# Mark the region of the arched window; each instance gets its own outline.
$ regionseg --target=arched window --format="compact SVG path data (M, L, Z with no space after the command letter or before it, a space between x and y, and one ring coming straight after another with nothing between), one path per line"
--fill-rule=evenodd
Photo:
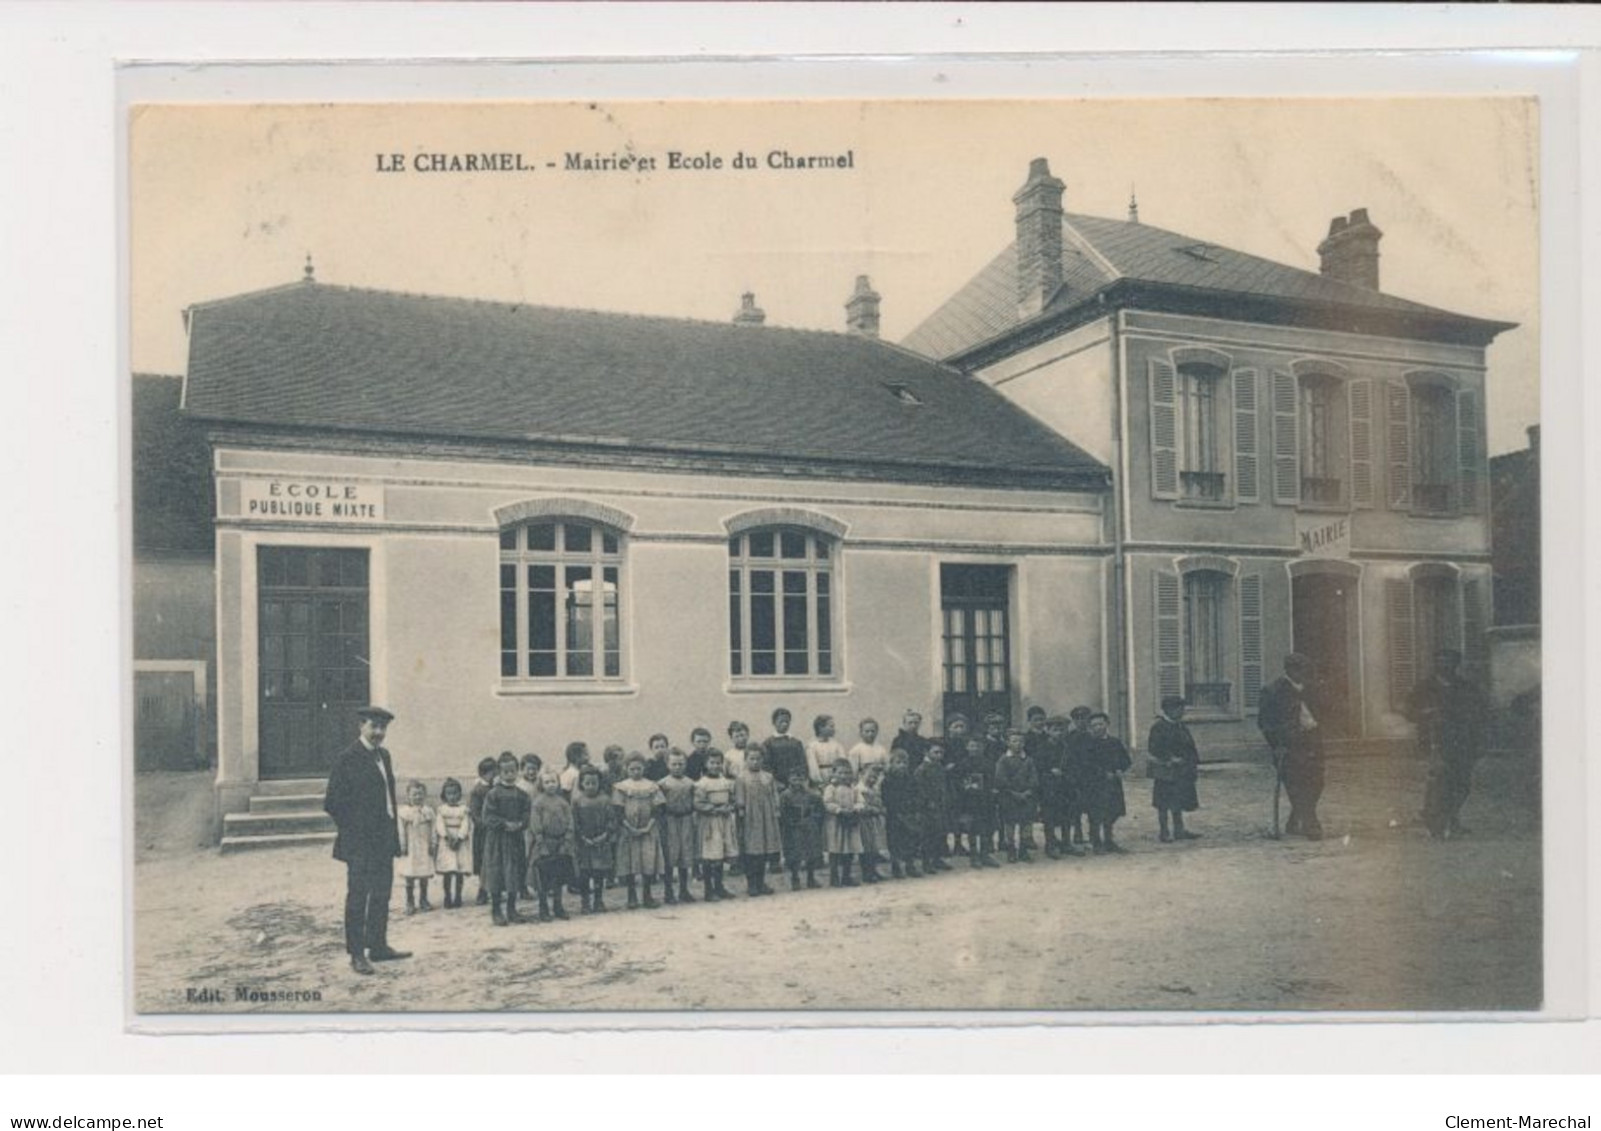
M621 588L623 557L623 532L597 522L542 517L504 527L500 532L500 669L503 680L601 680L622 678Z
M818 530L791 524L743 528L729 538L729 638L730 674L739 680L792 677L835 679L834 628L836 539Z

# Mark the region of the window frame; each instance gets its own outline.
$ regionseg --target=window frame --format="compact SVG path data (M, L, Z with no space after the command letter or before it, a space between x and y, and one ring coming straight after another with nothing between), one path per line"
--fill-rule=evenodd
M1238 679L1228 677L1238 669L1237 653L1238 645L1230 626L1238 619L1235 590L1237 578L1234 573L1209 566L1198 566L1180 570L1181 627L1181 692L1197 716L1230 718L1238 716ZM1215 678L1205 681L1195 680L1196 634L1196 613L1192 590L1198 591L1203 583L1211 592L1211 664ZM1224 703L1200 702L1192 690L1196 687L1224 688Z
M497 534L498 655L497 676L501 690L508 692L547 691L562 693L631 691L627 601L628 534L624 529L584 514L538 513L502 524ZM581 606L576 585L568 571L589 569L589 646L582 652L572 646L572 632ZM530 611L535 591L551 594L551 647L536 649ZM530 546L530 532L541 527L553 527L551 547ZM589 548L569 548L568 528L588 530ZM531 569L551 569L551 588L534 590ZM554 670L535 673L533 655L549 651ZM588 671L573 671L575 657L588 654ZM514 617L509 650L506 616ZM516 671L506 672L508 652L514 658ZM614 586L609 603L600 584ZM615 671L608 670L608 660L615 656ZM508 568L512 569L512 586L506 585ZM608 621L615 629L609 637Z
M1225 401L1231 373L1229 366L1212 359L1182 359L1175 364L1175 391L1177 407L1179 504L1192 507L1232 507L1235 476L1227 470L1233 457L1231 438L1232 426L1225 428L1225 420L1232 422L1234 407L1231 400ZM1198 466L1198 450L1207 457L1204 466Z
M790 686L836 688L844 685L843 658L840 643L840 577L842 540L839 534L790 520L731 528L727 537L725 585L728 612L725 657L727 677L731 688L779 690ZM760 596L771 597L772 649L756 649L754 601ZM793 616L792 600L797 597L805 601L805 638L801 647L786 647ZM785 536L802 538L802 556L784 556ZM752 539L772 537L772 556L752 553ZM756 672L757 655L772 655L772 672ZM788 670L789 656L804 654L805 670ZM804 587L799 591L785 590L790 576L800 575ZM759 590L753 580L758 575L771 575L769 589Z

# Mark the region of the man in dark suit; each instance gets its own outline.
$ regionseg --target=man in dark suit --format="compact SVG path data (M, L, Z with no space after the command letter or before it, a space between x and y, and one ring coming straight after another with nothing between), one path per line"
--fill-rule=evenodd
M408 958L410 953L392 949L387 942L388 905L393 881L394 859L400 855L395 782L390 756L382 744L393 715L382 707L367 707L357 712L360 722L360 736L337 757L328 784L324 805L338 829L332 855L347 864L347 893L345 905L345 937L353 971L367 976L375 972L369 962Z
M1284 674L1263 689L1257 722L1272 751L1275 766L1289 798L1291 809L1285 828L1287 834L1299 834L1313 840L1321 839L1323 833L1315 810L1324 788L1324 766L1318 722L1309 701L1315 668L1309 657L1293 652L1284 659Z
M1429 774L1423 813L1431 837L1453 839L1465 834L1458 815L1471 790L1474 763L1482 754L1487 723L1484 691L1460 674L1461 652L1444 648L1436 654L1434 673L1414 690L1410 706L1420 748L1429 759Z

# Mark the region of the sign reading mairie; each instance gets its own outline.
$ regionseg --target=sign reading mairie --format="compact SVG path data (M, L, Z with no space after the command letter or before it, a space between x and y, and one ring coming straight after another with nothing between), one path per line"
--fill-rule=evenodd
M276 478L264 480L247 480L241 483L241 517L248 520L293 522L362 523L381 522L384 516L384 494L382 485L293 478Z
M1351 521L1349 515L1329 516L1297 515L1297 538L1302 556L1347 559L1351 552Z

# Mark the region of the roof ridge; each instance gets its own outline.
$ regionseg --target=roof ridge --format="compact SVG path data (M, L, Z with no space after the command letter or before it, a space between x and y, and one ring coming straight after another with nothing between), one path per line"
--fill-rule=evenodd
M523 310L700 326L743 332L776 332L805 335L819 335L859 342L893 343L840 329L836 330L811 327L765 324L754 326L714 319L542 303L523 300L511 300L324 282L300 280L294 282L193 304L186 309L191 311L240 301L285 294L313 293L314 289L352 294L501 308L512 314ZM931 359L912 353L914 357L926 362Z

